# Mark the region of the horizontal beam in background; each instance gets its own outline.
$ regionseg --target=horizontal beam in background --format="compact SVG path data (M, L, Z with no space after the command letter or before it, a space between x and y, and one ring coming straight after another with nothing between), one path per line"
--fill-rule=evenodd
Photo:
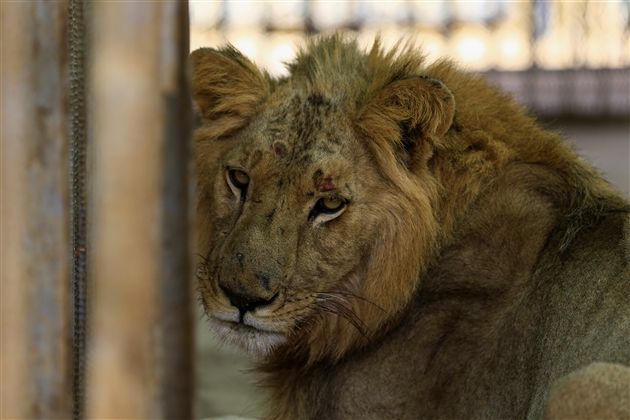
M484 74L489 82L504 90L513 94L518 101L533 110L539 115L546 117L571 116L582 117L603 117L627 119L630 114L630 68L612 69L590 69L544 70L535 68L524 71L491 71Z

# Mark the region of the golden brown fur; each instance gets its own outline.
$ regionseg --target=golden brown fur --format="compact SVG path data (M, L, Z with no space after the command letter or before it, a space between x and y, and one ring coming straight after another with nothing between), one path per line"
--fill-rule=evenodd
M353 41L337 36L310 39L289 68L290 76L274 80L231 47L193 52L193 95L203 114L203 126L195 133L199 188L198 215L201 251L205 259L199 272L202 301L220 338L262 358L261 369L272 392L267 417L283 419L434 418L539 418L546 415L557 419L579 410L626 415L630 384L630 205L553 133L546 131L510 98L487 85L482 78L461 72L448 60L426 66L417 51L408 46L385 52L378 42L364 54ZM590 389L595 397L587 401L581 396Z

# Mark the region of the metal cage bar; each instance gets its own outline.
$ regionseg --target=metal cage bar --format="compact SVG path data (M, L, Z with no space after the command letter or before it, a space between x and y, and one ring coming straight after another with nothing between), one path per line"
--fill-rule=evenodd
M87 22L89 37L72 31L75 19L82 19L75 8L88 2L2 2L2 80L0 308L1 336L0 417L62 419L77 418L194 418L194 315L192 294L189 195L190 104L186 66L189 48L188 2L92 2ZM73 381L73 349L82 341L72 335L72 318L85 307L73 308L72 260L79 254L87 270L90 334L87 341L87 380ZM87 198L87 235L78 246L72 240L71 199L71 181L84 185ZM86 87L85 120L80 124L86 135L87 171L76 171L71 139L77 141L75 100ZM76 401L87 394L85 411ZM82 44L89 59L88 67L81 52ZM85 77L87 84L75 83Z
M39 2L2 2L2 107L1 262L1 402L1 418L28 418L67 419L71 417L71 341L70 270L71 263L68 155L68 81L66 40L67 28L67 5L63 2Z
M93 188L89 208L92 213L91 294L91 339L89 347L87 414L88 418L193 418L193 323L192 292L189 263L187 192L188 145L190 136L190 105L185 65L188 53L188 2L98 2L93 5L92 36L91 111L94 151Z

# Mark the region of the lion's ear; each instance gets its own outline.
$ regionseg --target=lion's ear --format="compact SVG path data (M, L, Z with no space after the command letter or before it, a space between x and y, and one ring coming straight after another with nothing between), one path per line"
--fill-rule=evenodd
M258 67L232 46L229 45L219 50L208 48L201 48L191 53L192 79L192 97L199 107L204 119L211 120L224 115L241 118L245 120L253 116L256 112L257 106L265 100L270 91L270 79L261 73Z
M366 132L379 135L383 141L394 142L396 150L405 155L403 161L413 161L419 158L418 154L426 155L427 148L439 147L442 139L453 123L455 108L455 100L451 91L443 83L431 78L422 76L395 81L369 95L361 117Z

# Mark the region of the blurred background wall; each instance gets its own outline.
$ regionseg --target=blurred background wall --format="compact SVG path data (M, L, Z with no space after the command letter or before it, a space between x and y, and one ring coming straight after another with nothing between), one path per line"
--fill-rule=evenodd
M411 39L423 49L429 61L448 55L469 71L485 74L490 82L514 94L519 101L531 108L548 128L563 133L579 153L601 170L612 184L626 196L630 196L630 1L566 1L560 0L538 1L360 1L248 1L191 1L191 51L200 47L214 47L230 42L272 75L282 75L286 72L283 62L290 61L305 34L345 31L357 37L361 45L367 48L380 33L386 45L392 45L401 38ZM254 388L255 377L248 360L216 344L208 331L207 325L203 319L199 324L198 369L200 414L202 418L229 414L256 417L256 403L265 397Z

